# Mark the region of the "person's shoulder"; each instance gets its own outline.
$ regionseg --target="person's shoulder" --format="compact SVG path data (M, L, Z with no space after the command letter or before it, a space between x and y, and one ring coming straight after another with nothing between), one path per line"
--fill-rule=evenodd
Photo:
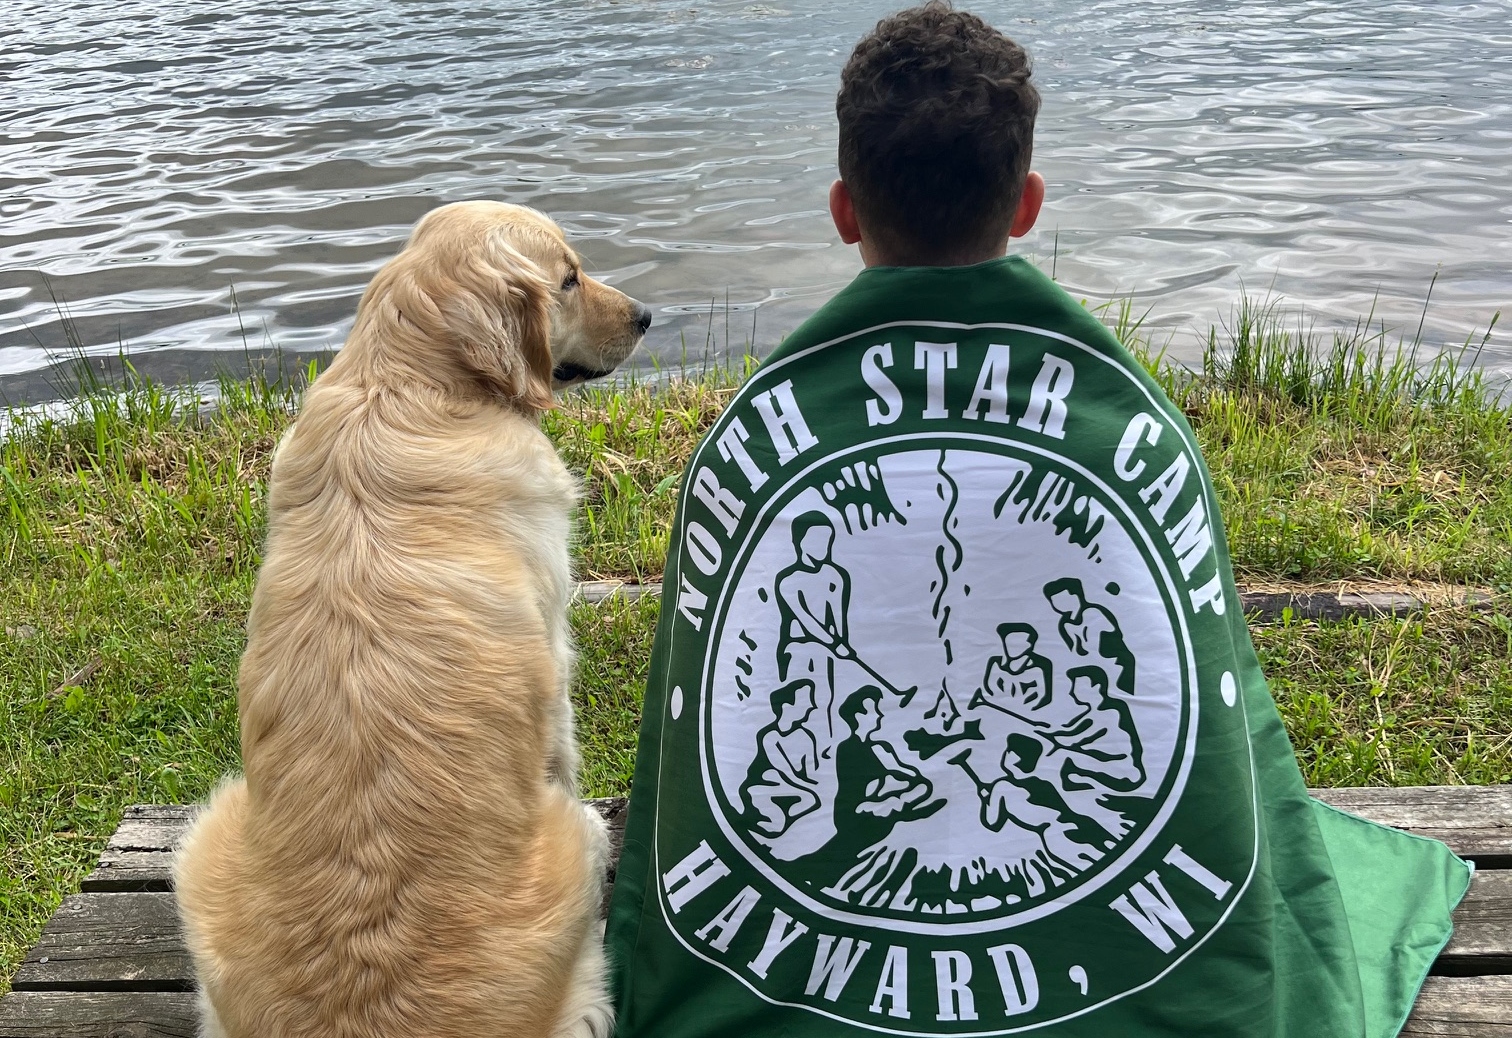
M986 267L981 299L973 301L984 310L994 308L1010 316L1011 323L1062 335L1104 352L1125 355L1127 351L1108 327L1091 311L1033 263L1020 256L1008 256L997 265Z
M774 359L890 327L911 326L943 330L953 327L992 326L1040 329L1074 339L1101 352L1123 354L1123 348L1100 320L1027 259L1019 256L1007 256L964 267L872 267L864 271L780 343Z

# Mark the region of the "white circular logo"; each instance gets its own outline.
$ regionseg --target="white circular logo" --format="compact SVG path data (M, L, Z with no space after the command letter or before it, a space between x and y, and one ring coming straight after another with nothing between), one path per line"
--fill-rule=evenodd
M1181 623L1168 576L1119 500L1063 459L1008 449L978 450L958 441L935 449L865 448L830 459L774 502L734 573L704 690L713 805L754 867L816 911L916 930L997 928L1045 915L1077 900L1149 843L1177 786L1193 712Z

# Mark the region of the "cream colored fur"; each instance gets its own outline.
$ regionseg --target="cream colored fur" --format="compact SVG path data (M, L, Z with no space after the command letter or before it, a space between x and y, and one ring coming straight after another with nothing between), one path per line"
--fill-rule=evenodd
M555 225L532 210L492 203L461 203L433 211L366 290L348 343L307 394L296 424L277 451L269 493L269 532L238 680L244 776L221 785L190 835L175 868L179 902L202 991L205 1034L219 1038L603 1038L612 1028L597 924L608 843L602 821L577 800L571 706L569 523L577 486L538 427L538 412L551 404L552 372L605 372L629 355L644 329L640 304L586 277Z

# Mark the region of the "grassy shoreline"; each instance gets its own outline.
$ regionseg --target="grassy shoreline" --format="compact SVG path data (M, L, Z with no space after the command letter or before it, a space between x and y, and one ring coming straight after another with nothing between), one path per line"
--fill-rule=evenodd
M223 382L218 406L207 414L176 391L137 380L117 394L95 385L65 415L16 415L0 450L0 971L0 988L62 895L77 887L128 802L193 800L236 765L234 677L263 528L262 495L272 448L296 409L297 387L254 379ZM1325 585L1350 580L1431 588L1460 583L1501 595L1512 588L1512 409L1473 372L1444 362L1421 370L1363 330L1310 344L1278 312L1247 306L1214 340L1201 370L1149 362L1164 387L1191 420L1214 473L1239 579L1257 586ZM1512 781L1512 602L1486 612L1436 607L1419 617L1320 623L1284 619L1251 626L1309 782L1326 785ZM681 467L745 373L712 370L692 378L588 390L570 395L543 425L585 485L576 549L581 578L653 579L660 574ZM613 599L572 611L581 656L577 691L588 795L624 793L628 786L657 601ZM1104 313L1126 341L1142 346L1137 322L1128 308Z

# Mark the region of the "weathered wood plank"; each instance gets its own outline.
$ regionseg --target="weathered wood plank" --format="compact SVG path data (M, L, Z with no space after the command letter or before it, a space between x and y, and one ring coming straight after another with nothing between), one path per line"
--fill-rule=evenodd
M124 812L120 826L107 845L96 867L81 884L81 891L89 893L144 891L167 891L172 889L172 855L198 809L198 805L133 805ZM601 798L585 801L600 811L608 823L612 845L609 879L612 884L622 843L627 803L626 798Z
M171 867L173 850L200 808L196 805L134 805L126 808L117 831L113 834L93 872L82 882L81 890L89 892L171 890Z
M76 991L99 990L181 991L193 989L192 969L182 939L171 890L171 862L173 850L193 818L193 807L136 806L128 810L108 849L112 864L96 870L83 893L66 898L17 973L12 986L18 991ZM586 801L607 819L611 843L611 859L607 879L612 888L623 837L628 802L622 797Z
M107 852L110 861L92 875L93 889L67 899L18 973L14 985L18 992L113 990L170 992L190 990L194 980L169 891L171 855L196 810L186 806L142 806L129 809ZM1435 972L1459 979L1512 970L1512 872L1486 867L1512 864L1512 787L1427 788L1317 790L1318 798L1383 823L1442 838L1462 854L1478 859L1482 867L1456 917L1456 936L1435 967ZM612 844L609 880L612 884L623 838L627 801L617 798L591 802L609 822ZM1422 1031L1426 1034L1460 1032Z
M11 983L16 991L133 991L168 992L193 990L192 966L183 939L172 892L134 892L130 893L83 893L67 897L48 923L38 944L28 954Z
M1466 896L1454 914L1454 935L1434 967L1435 974L1476 975L1512 973L1512 871L1500 870L1476 871Z
M1319 799L1377 822L1442 840L1461 855L1475 860L1480 868L1512 868L1512 786L1382 787L1315 789L1310 792ZM183 805L137 805L127 809L119 829L102 856L100 866L83 882L83 891L170 889L171 852L197 808ZM618 861L627 804L625 798L606 798L589 801L609 820L614 847L612 859Z
M597 810L607 823L611 845L609 871L611 881L615 873L622 848L628 808L628 798L617 797L613 798L594 798L583 801Z
M107 849L102 855L95 868L83 881L80 889L85 892L129 892L170 890L173 852L167 849L114 851Z
M17 992L0 999L0 1038L193 1038L196 1015L193 995L185 993L153 993ZM1512 976L1483 977L1430 977L1402 1034L1407 1038L1512 1038Z
M173 991L192 989L193 976L170 892L85 893L68 898L48 926L40 943L28 956L13 982L17 990L128 990ZM1477 872L1468 894L1455 914L1455 937L1433 968L1437 974L1465 976L1512 972L1512 871L1485 870Z
M660 597L662 586L660 582L642 584L617 580L598 580L577 583L574 596L586 604L597 604L614 597L621 597L632 601L645 597Z
M1402 592L1368 591L1263 592L1241 590L1241 604L1246 615L1264 620L1278 618L1288 609L1294 618L1328 621L1336 621L1353 617L1399 617L1413 615L1435 606L1488 611L1496 605L1495 597L1483 591L1457 592L1440 601Z
M12 986L18 991L74 991L107 990L180 991L193 989L192 964L185 948L171 890L118 889L86 892L66 898L15 976ZM622 799L590 802L606 815L610 826L611 854L604 904L606 912L623 836L625 803ZM166 862L154 868L165 887L169 878ZM172 852L158 851L165 860Z
M1382 824L1443 841L1461 856L1475 861L1481 869L1512 868L1512 785L1491 786L1417 787L1373 787L1318 789L1310 791L1317 799Z
M1433 972L1456 976L1478 976L1493 973L1512 973L1512 872L1498 869L1477 871L1463 900L1455 911L1455 935L1433 965Z
M15 991L0 1000L0 1038L195 1038L197 1023L196 995L187 993L93 992L27 992Z
M1422 990L1413 1012L1401 1034L1405 1038L1512 1038L1512 976L1480 976L1476 977L1430 977Z

